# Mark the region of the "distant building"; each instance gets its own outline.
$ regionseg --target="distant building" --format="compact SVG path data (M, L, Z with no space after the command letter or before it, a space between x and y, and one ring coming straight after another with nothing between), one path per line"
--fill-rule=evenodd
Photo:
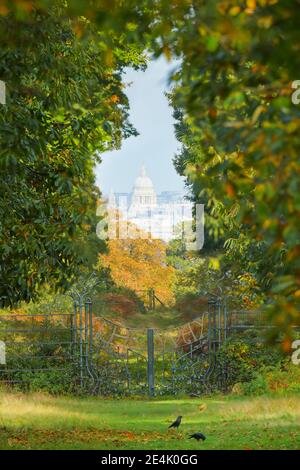
M116 208L118 212L122 214L122 219L126 220L140 229L150 238L163 240L167 242L176 237L182 225L192 220L192 205L184 199L184 195L178 191L164 191L159 194L156 193L152 180L147 176L145 167L143 166L139 175L136 179L131 193L119 192L111 193L108 199L110 208Z
M157 202L157 198L152 181L146 174L144 165L141 170L140 175L136 178L131 196L131 209L142 210L146 208L152 208L156 207Z
M184 201L184 197L181 191L162 191L157 197L157 202L160 204L165 204L182 202Z

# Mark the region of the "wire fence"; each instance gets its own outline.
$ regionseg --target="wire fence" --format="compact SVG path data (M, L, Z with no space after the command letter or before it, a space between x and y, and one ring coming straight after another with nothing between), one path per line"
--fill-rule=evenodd
M45 314L0 314L0 338L2 346L2 359L0 362L0 383L9 385L18 384L28 384L32 382L37 382L39 377L45 381L58 380L62 381L62 387L66 381L70 380L70 371L73 364L74 366L74 358L72 349L73 341L73 332L72 315L61 313Z

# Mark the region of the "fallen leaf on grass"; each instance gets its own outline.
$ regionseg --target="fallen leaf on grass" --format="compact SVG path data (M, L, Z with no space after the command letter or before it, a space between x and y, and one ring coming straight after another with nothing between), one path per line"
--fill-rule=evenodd
M8 444L11 447L27 447L31 444L38 446L59 442L67 444L71 444L75 442L82 442L87 443L96 441L101 442L113 442L116 446L120 446L124 443L129 441L136 442L141 442L145 443L156 440L160 440L164 441L166 438L166 434L154 432L136 433L129 431L111 430L101 430L94 428L90 428L88 429L72 429L67 431L58 429L54 430L45 429L23 430L6 430L5 432ZM180 440L185 439L181 433L170 437L168 438Z

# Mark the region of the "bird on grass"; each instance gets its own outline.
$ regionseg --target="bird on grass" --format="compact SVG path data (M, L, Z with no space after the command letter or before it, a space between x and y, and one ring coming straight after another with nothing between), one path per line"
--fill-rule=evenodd
M179 426L180 426L182 418L182 416L178 416L176 420L168 427L169 429L172 428L177 428L177 430Z
M192 439L193 438L198 441L200 440L204 441L206 438L206 437L203 433L199 432L197 433L193 433L195 434L190 435L189 439Z

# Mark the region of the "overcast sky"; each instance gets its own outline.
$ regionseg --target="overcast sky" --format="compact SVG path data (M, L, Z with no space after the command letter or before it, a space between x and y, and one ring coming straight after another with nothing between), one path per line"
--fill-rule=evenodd
M168 105L164 92L168 89L167 81L168 71L174 67L167 63L165 59L161 59L151 62L145 72L129 70L126 74L125 81L133 83L126 89L130 104L130 120L139 132L139 137L132 137L124 141L119 151L106 152L102 156L102 163L96 167L97 183L104 194L109 194L110 190L117 192L130 192L136 176L140 173L141 165L145 165L147 173L151 178L158 193L164 190L183 190L184 186L182 178L177 175L172 163L172 158L179 148L179 144L176 140L173 127L172 109Z

